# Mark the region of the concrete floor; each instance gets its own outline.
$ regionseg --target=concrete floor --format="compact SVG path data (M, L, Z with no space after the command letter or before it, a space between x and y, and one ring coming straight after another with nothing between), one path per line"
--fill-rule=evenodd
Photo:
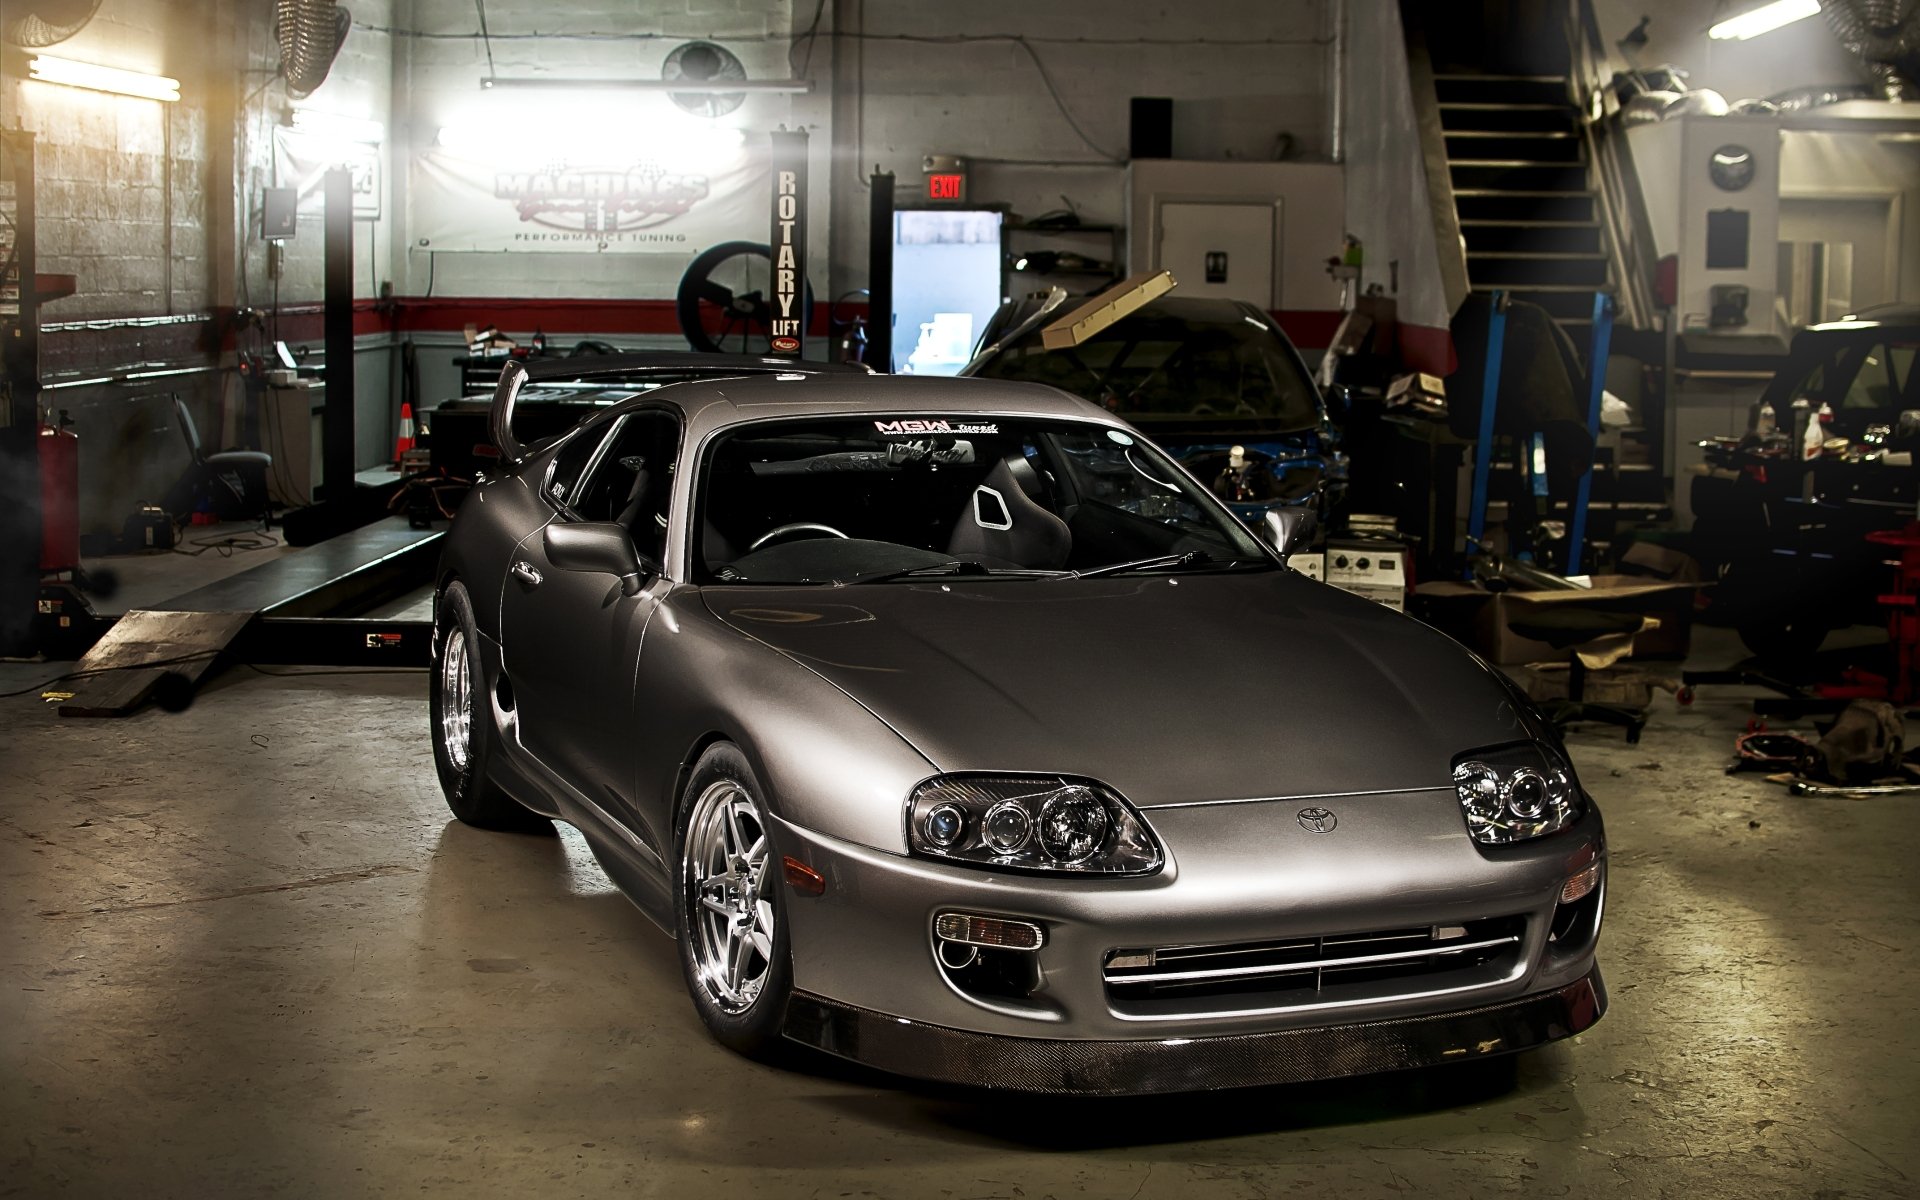
M485 834L450 823L432 775L422 674L266 676L235 669L211 681L192 709L110 722L62 720L32 695L0 701L0 1196L686 1195L1009 1197L1529 1196L1884 1197L1920 1195L1920 1077L1912 997L1920 993L1913 800L1811 801L1720 768L1746 709L1726 692L1679 712L1665 696L1641 746L1598 733L1575 738L1577 763L1606 810L1613 842L1611 906L1601 948L1614 1008L1588 1035L1514 1060L1320 1085L1136 1102L1034 1101L919 1087L820 1060L781 1070L744 1061L707 1041L681 988L671 944L612 889L571 832L557 838ZM32 685L51 667L4 664L0 691Z

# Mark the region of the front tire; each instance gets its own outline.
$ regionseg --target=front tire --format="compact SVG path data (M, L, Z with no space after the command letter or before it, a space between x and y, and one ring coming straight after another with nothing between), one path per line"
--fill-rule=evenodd
M686 985L701 1019L715 1039L742 1055L769 1059L781 1045L781 1028L793 983L780 863L771 843L763 793L739 749L723 742L710 748L699 760L682 795L676 826L676 907L678 947Z
M461 822L485 829L527 831L551 830L551 822L529 811L493 783L488 772L495 749L493 720L479 654L480 642L469 595L461 581L449 585L437 603L430 691L432 739L436 769L450 810Z

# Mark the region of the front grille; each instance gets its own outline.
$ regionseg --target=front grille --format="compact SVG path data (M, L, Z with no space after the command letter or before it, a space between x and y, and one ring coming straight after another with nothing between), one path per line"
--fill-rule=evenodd
M1115 951L1107 959L1103 973L1109 1000L1122 1007L1134 1003L1160 1010L1166 1002L1231 997L1263 997L1273 1006L1306 1005L1337 999L1384 998L1442 987L1466 987L1507 977L1518 964L1527 924L1523 915L1452 924L1338 935L1198 946L1190 945Z

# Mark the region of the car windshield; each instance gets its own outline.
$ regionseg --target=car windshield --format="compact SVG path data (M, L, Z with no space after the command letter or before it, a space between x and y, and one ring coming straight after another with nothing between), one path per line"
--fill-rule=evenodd
M1265 570L1275 565L1247 529L1177 470L1162 453L1129 432L1087 422L1001 417L903 415L762 421L723 434L709 451L697 490L695 556L709 583L875 583L946 574L998 580L1069 580L1092 574Z
M979 376L1047 384L1078 394L1135 423L1144 425L1223 420L1254 421L1280 431L1310 428L1320 419L1317 396L1296 355L1278 332L1230 303L1163 300L1119 321L1077 346L1051 350L1043 347L1040 328L1032 329L977 370Z

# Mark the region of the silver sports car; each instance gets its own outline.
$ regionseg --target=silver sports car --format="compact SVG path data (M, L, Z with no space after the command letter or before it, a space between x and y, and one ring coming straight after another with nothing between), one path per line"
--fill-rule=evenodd
M640 356L595 359L592 382L624 381L632 392L536 450L514 440L513 404L527 381L580 374L579 361L506 370L491 414L500 472L474 489L452 526L440 572L431 706L435 758L453 814L477 826L572 823L622 890L678 941L687 990L717 1040L752 1055L792 1040L901 1074L1042 1093L1168 1092L1331 1077L1513 1053L1582 1031L1605 1011L1595 949L1606 885L1603 823L1553 731L1501 675L1427 626L1294 573L1284 563L1302 517L1277 516L1261 539L1137 430L1084 401L1036 384L885 376L771 360Z

